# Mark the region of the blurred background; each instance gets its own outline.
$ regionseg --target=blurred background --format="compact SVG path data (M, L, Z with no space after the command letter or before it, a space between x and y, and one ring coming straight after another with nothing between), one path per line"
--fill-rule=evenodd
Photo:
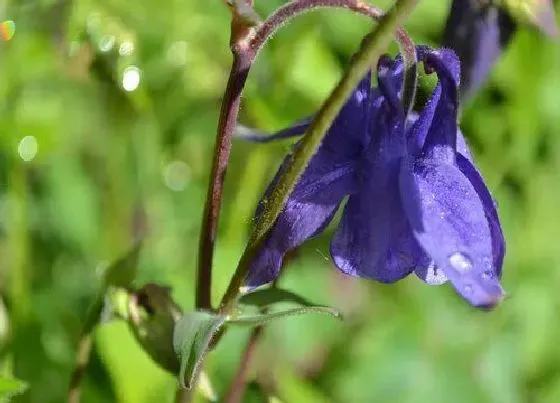
M126 1L122 0L16 0L0 6L0 17L16 21L15 38L0 45L0 374L26 381L30 389L13 401L47 403L64 401L78 340L88 307L100 286L104 267L127 252L137 235L143 210L148 235L140 257L136 287L151 281L173 287L173 296L186 310L194 306L194 277L198 235L220 102L230 64L228 11L221 0ZM245 402L266 402L262 390L273 390L283 402L560 402L559 297L560 269L560 46L536 32L520 30L481 91L463 109L462 128L498 204L508 244L503 281L510 297L492 313L474 311L447 286L429 287L413 276L392 286L340 276L327 259L329 232L301 247L289 264L282 285L319 303L335 306L348 316L343 323L321 316L291 318L268 326L258 350ZM272 132L314 111L332 88L371 22L343 11L321 11L303 16L277 34L261 54L248 81L241 113L242 124ZM114 321L95 330L93 353L83 388L83 402L172 403L177 380L157 366L138 345L123 322ZM256 202L291 144L264 145L234 143L215 261L214 302L222 295L243 248ZM229 331L206 365L219 396L228 388L249 330ZM423 0L406 25L416 43L439 44L450 1ZM257 0L256 10L263 16L284 2L279 0Z

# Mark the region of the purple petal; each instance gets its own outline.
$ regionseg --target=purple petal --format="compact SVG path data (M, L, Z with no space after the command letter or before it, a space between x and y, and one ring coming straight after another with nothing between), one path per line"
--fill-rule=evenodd
M390 167L385 167L375 175L371 175L362 185L360 192L350 197L347 204L339 227L335 234L331 244L331 254L336 265L342 272L350 275L370 278L386 283L398 281L412 272L419 264L425 255L414 238L401 206L398 185L398 160Z
M457 128L457 144L456 149L457 153L461 155L465 158L472 163L473 159L472 154L464 136L459 128Z
M433 160L407 160L403 162L400 177L401 200L414 234L420 245L456 288L457 292L471 304L478 307L493 307L505 296L499 281L498 270L494 265L493 242L483 203L470 181L455 165Z
M434 158L450 161L454 158L456 147L457 115L458 100L457 99L457 88L459 84L460 64L455 54L451 51L446 49L434 50L423 47L419 47L419 58L423 59L426 66L436 71L439 81L437 86L442 86L440 90L436 88L434 95L438 95L432 122L428 129L425 124L421 133L416 133L415 136L421 137L425 136L423 148L423 153L429 154ZM426 113L431 113L431 109L427 109ZM421 122L423 118L421 115L419 119ZM432 103L427 106L431 107Z
M415 155L419 155L424 145L425 137L430 127L433 116L434 106L437 102L439 95L436 94L437 86L432 96L421 115L413 112L409 117L409 129L407 132L407 146L410 154ZM461 130L457 127L456 151L472 162L473 160L472 154L464 136Z
M370 75L368 74L361 82L341 111L296 186L262 248L251 265L246 284L250 286L258 286L274 280L278 274L284 254L322 231L329 223L343 198L354 190L356 161L363 151L365 145L369 140L368 130L370 123ZM292 156L287 156L272 182L269 186L257 208L256 220L265 206L269 195Z
M313 119L313 116L309 116L297 122L292 126L278 131L270 135L255 129L246 128L238 125L234 136L238 139L251 142L260 143L264 143L296 137L303 135L309 126Z
M461 155L457 155L457 164L462 173L468 178L478 195L483 204L485 213L489 224L492 239L493 259L493 264L497 272L500 277L505 253L505 241L497 212L496 206L488 189L485 184L481 175L469 159Z
M346 274L371 278L385 283L396 282L411 273L425 255L413 237L408 223L401 206L398 183L398 174L401 160L405 152L404 125L404 114L396 96L396 90L389 78L386 70L380 69L379 79L381 91L388 96L377 112L372 130L372 141L360 169L362 179L357 193L350 196L339 227L335 234L331 244L331 254L337 267Z
M408 131L407 132L407 140L409 153L413 155L419 155L423 149L428 132L432 124L434 116L441 94L441 85L438 83L434 89L433 93L420 114L410 114L413 122Z
M461 99L469 99L486 80L490 70L493 66L503 50L511 40L515 31L515 23L506 11L491 5L483 6L479 0L454 0L446 26L443 41L444 46L452 48L458 55L462 63L462 78Z

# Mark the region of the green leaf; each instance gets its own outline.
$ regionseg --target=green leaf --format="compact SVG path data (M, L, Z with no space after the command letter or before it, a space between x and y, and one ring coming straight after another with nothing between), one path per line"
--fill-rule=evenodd
M316 313L329 315L342 320L342 314L334 308L322 306L305 306L307 307L302 307L290 309L278 312L265 313L247 316L243 316L243 315L227 319L228 324L249 326L253 327L262 325L272 320L281 319L293 316L305 315L312 313Z
M208 351L210 342L212 338L225 322L226 316L202 311L193 311L185 314L176 324L173 336L173 346L180 362L179 382L183 388L191 389L197 378L200 367Z
M106 271L104 277L105 286L113 286L127 288L136 276L140 251L142 247L142 242L140 241L133 246L130 251L113 263Z
M0 376L0 398L3 402L4 399L9 399L24 392L28 387L27 383L16 379L7 379Z
M309 307L318 305L311 302L305 298L290 291L274 287L268 287L270 288L259 289L241 296L238 302L243 305L249 305L263 308L277 303L281 303L285 302L290 303L294 303L300 305Z

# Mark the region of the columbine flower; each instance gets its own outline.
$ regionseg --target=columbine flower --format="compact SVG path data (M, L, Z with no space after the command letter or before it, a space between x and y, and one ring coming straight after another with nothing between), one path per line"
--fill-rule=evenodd
M559 33L556 21L552 0L505 0L500 2L485 0L453 0L443 36L442 45L454 50L458 55L462 63L462 88L461 99L465 100L471 97L486 80L491 69L498 59L500 55L512 39L517 28L516 22L527 23L536 27L550 37L558 37Z
M514 21L506 11L488 2L484 3L479 0L454 0L447 21L443 38L443 45L452 49L457 53L461 61L462 69L462 88L461 99L468 99L485 81L491 69L498 59L502 51L511 40L516 29Z
M457 127L457 93L459 81L459 63L453 51L418 47L418 55L428 68L437 72L439 81L428 103L411 124L409 129L405 129L405 115L398 97L398 89L402 80L402 62L384 59L378 68L379 88L371 89L369 76L364 78L340 113L290 196L286 206L252 265L247 281L248 285L255 286L270 282L277 276L284 254L325 229L345 196L349 196L342 218L331 244L331 255L337 267L346 274L370 278L387 283L398 281L413 272L429 284L440 284L449 279L459 293L474 306L487 307L495 305L504 295L499 282L504 253L504 241L495 206L482 178L473 164L470 153ZM306 127L305 122L279 133L276 137L285 137L302 133ZM257 218L266 200L270 186L257 209ZM282 172L286 158L277 175Z

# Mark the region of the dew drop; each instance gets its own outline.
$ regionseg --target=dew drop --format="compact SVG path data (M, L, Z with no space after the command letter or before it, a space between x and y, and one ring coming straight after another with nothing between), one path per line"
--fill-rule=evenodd
M464 254L460 252L456 252L449 257L449 262L453 269L462 274L467 272L472 269L472 262L469 257Z
M468 284L464 286L464 289L465 293L470 294L474 293L473 292L473 288L472 285Z
M485 280L489 280L493 278L494 276L493 272L490 270L485 270L482 274L482 278Z

